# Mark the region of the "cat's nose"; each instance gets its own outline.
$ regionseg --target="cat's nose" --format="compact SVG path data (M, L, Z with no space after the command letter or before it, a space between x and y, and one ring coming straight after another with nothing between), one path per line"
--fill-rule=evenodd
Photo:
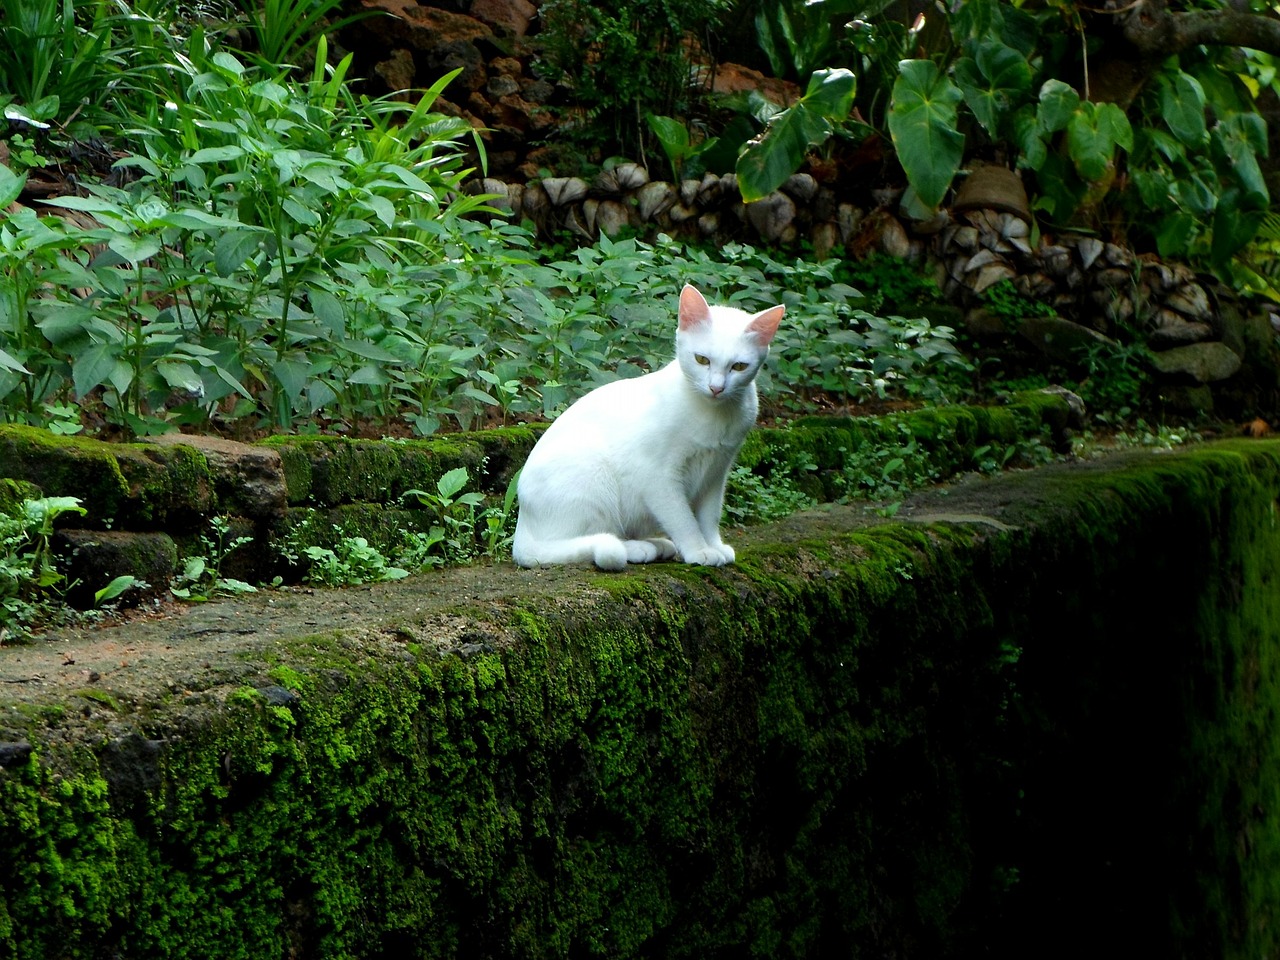
M724 386L720 385L718 386L713 384L709 386L709 390L712 396L715 397L719 396L724 390Z

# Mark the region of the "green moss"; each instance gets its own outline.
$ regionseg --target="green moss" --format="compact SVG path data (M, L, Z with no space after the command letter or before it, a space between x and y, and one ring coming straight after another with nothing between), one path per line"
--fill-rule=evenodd
M49 496L76 496L88 511L85 523L93 527L120 525L141 529L169 528L196 529L204 515L217 512L218 507L207 462L200 452L185 446L164 447L148 444L113 444L85 438L58 436L37 428L10 424L0 425L0 470L8 477L29 481Z
M420 617L274 641L251 661L258 673L196 703L114 716L80 741L71 716L4 717L35 746L35 756L0 771L0 862L18 865L12 879L0 873L0 943L9 956L729 957L1087 955L1104 934L1124 955L1264 956L1276 949L1280 833L1268 813L1280 792L1280 636L1280 443L1252 442L1037 471L918 498L903 511L919 520L856 528L837 512L788 526L788 541L745 545L734 568L655 567L550 578L495 567L484 600L427 603ZM921 420L921 431L969 430L962 419ZM997 514L1001 526L940 518ZM271 684L300 694L283 704Z

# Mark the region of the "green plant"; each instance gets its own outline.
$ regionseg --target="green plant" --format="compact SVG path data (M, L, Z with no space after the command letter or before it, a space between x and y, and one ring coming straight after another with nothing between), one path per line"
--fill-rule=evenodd
M1124 344L1098 342L1080 353L1079 360L1087 372L1086 379L1079 384L1078 392L1086 405L1094 414L1123 420L1139 407L1143 391L1150 385L1149 352L1141 343Z
M170 590L177 598L194 601L207 601L219 595L231 595L255 592L257 588L245 581L224 576L221 571L224 563L233 552L251 543L253 538L246 535L231 536L231 522L226 516L215 516L210 521L212 536L201 533L199 539L204 554L184 558L182 571L174 577Z
M1012 280L1005 279L997 282L986 289L979 297L990 313L1010 321L1016 321L1026 317L1049 316L1057 315L1051 303L1030 298L1019 293Z
M738 157L736 169L739 187L744 201L749 202L763 198L777 188L801 166L810 148L825 142L848 117L852 108L856 85L855 75L844 67L817 71L810 77L805 95L793 105L761 118L767 125L759 137L748 142Z
M540 7L542 57L541 70L571 86L578 107L597 130L602 123L626 153L643 144L643 118L646 114L683 115L689 92L690 63L686 38L702 36L730 6L723 0L551 0Z
M502 508L479 510L485 498L482 493L464 490L471 478L465 466L447 471L438 479L434 490L410 489L403 494L404 501L414 500L432 514L435 521L427 535L417 535L409 540L406 551L420 566L433 565L434 560L428 559L428 550L439 546L443 563L458 564L471 562L481 550L492 559L510 543L509 527L514 517L515 481L509 484Z
M342 536L332 549L315 545L305 547L303 551L310 563L305 578L310 582L336 587L397 580L408 576L408 570L390 565L386 557L363 537Z
M0 0L0 87L15 99L4 111L8 120L17 120L36 130L47 130L52 123L66 124L78 115L89 122L100 119L100 106L107 101L126 64L126 51L114 46L113 20L119 16L115 4L104 0L91 0L77 5L71 0Z
M780 458L774 451L770 451L751 467L739 464L733 466L727 479L724 502L724 515L734 524L759 523L779 519L814 505L816 501L799 486L799 478L817 469L816 465L807 452Z
M57 602L66 588L65 577L57 568L51 543L55 523L59 517L72 513L84 515L87 511L75 497L45 497L23 500L15 512L0 512L0 640L24 636L28 628Z
M257 44L257 55L262 65L274 71L292 64L302 51L322 29L336 34L344 27L373 15L371 10L341 17L330 23L326 18L342 9L343 0L235 0L243 15L247 18L250 30ZM323 59L323 49L317 59Z

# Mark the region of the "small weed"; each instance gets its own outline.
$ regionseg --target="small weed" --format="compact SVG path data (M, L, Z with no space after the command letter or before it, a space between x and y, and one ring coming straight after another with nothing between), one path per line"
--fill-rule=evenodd
M334 587L395 580L408 576L408 570L390 564L385 556L368 542L366 538L343 536L332 549L319 546L304 547L304 554L311 562L306 579L310 582Z
M230 554L253 541L249 536L231 536L231 522L226 516L218 516L211 519L212 536L201 534L199 539L204 554L185 558L182 571L174 578L170 588L172 594L181 599L200 602L207 601L219 595L232 595L255 592L257 588L246 582L221 575L221 568Z
M1047 302L1030 298L1020 293L1011 279L1005 279L994 284L982 293L981 298L990 313L1010 321L1016 321L1029 317L1055 316L1056 312L1052 305Z
M407 534L400 561L420 568L444 564L466 564L482 556L489 559L497 559L508 551L514 529L517 474L509 484L501 507L482 508L486 497L481 493L464 491L471 478L466 468L460 466L439 477L434 491L415 489L404 492L405 501L413 500L432 513L435 521L426 534Z

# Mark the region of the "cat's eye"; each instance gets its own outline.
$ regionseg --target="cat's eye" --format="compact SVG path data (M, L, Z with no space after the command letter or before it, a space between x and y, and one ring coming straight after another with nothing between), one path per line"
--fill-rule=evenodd
M708 357L701 355L695 355L695 359L698 364L704 366L709 365L710 362Z
M744 371L748 368L748 364L745 362L736 362L731 365L731 369L735 372L740 372Z

